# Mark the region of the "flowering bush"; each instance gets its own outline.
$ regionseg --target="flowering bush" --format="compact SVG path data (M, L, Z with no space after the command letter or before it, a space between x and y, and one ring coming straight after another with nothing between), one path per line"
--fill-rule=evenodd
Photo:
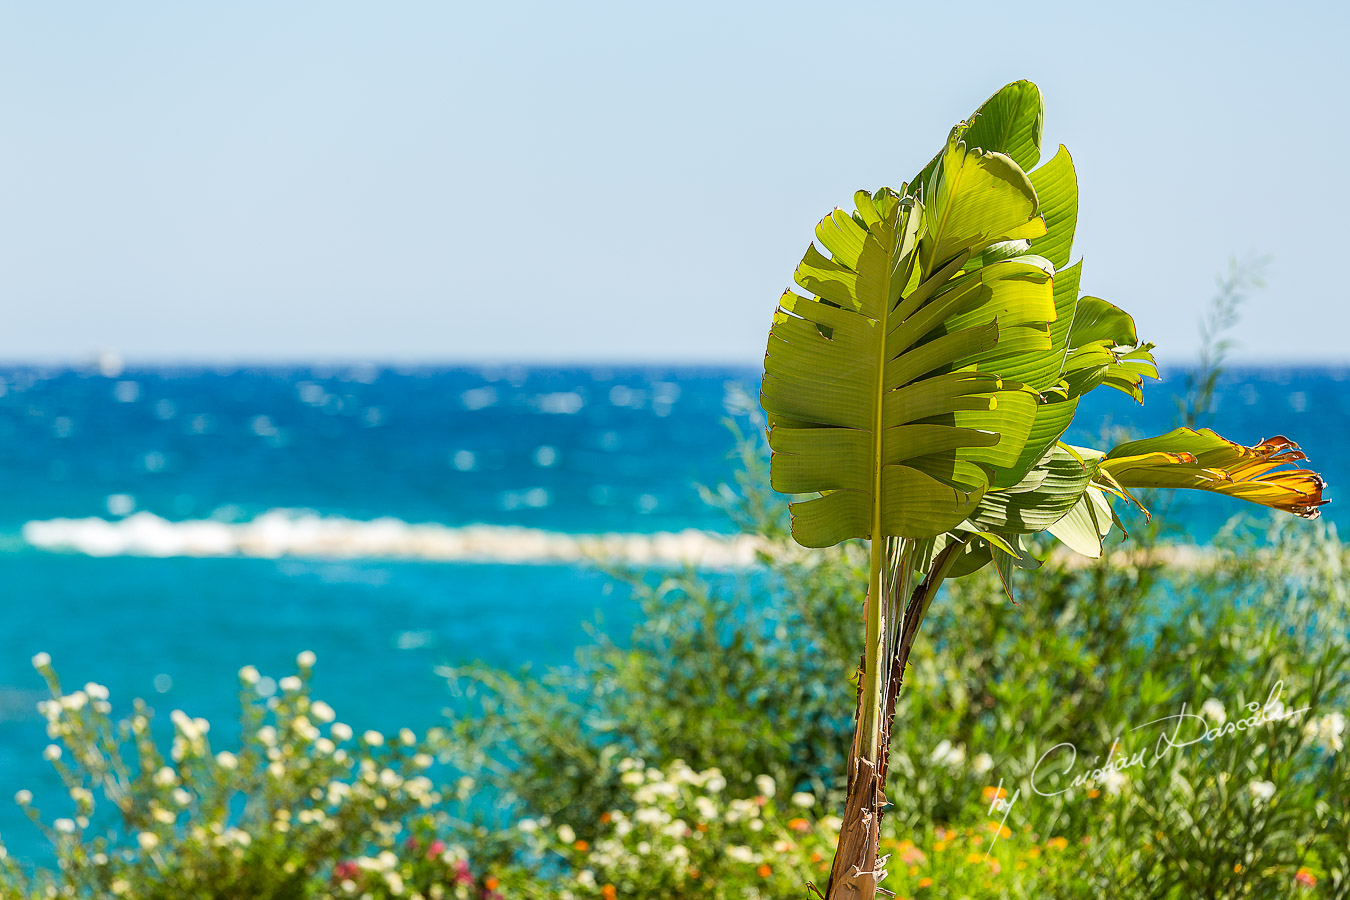
M829 816L816 823L804 817L817 801L812 794L802 792L783 797L772 777L760 774L754 781L757 794L736 797L719 768L696 771L679 759L662 769L647 766L641 759L624 758L616 766L627 794L625 807L603 813L597 822L580 824L591 840L581 838L573 825L526 818L517 825L526 838L527 855L538 863L534 877L522 879L510 886L522 896L614 900L618 897L710 898L770 897L794 895L811 879L819 879L842 822ZM556 887L536 875L556 868L560 862L567 875Z
M52 842L57 869L29 872L0 853L0 881L9 896L170 898L375 897L481 898L491 893L469 869L467 850L434 837L449 828L448 811L472 786L463 782L448 796L425 774L435 762L406 728L390 739L371 730L357 737L328 704L311 697L309 682L315 655L301 653L296 674L279 679L279 693L250 666L240 671L241 737L237 749L216 749L211 742L211 723L174 709L167 754L156 739L152 711L138 699L130 716L115 722L107 689L97 683L66 693L45 653L33 659L52 695L40 704L52 743L44 753L65 784L69 806L52 819L43 816L30 792L21 790L15 799Z

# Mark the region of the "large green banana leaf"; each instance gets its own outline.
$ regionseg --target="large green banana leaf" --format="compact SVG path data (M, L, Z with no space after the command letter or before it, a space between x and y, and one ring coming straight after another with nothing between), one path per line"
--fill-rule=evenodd
M1081 263L1069 265L1078 213L1077 181L1072 160L1064 146L1040 168L1043 102L1036 86L1023 80L1004 87L950 133L946 145L914 179L897 191L857 192L852 214L838 209L821 221L794 280L812 296L784 293L770 334L761 399L769 418L773 486L784 493L817 495L792 504L794 538L806 546L827 546L848 538L896 537L964 541L966 558L952 570L957 575L993 558L1001 566L1032 564L1020 537L1046 530L1077 551L1096 557L1115 518L1110 502L1134 487L1188 487L1212 490L1304 515L1321 503L1321 480L1306 470L1263 478L1216 461L1222 451L1234 466L1292 458L1290 446L1243 448L1211 433L1176 433L1103 452L1061 444L1083 394L1103 385L1142 401L1143 379L1158 377L1149 344L1140 342L1133 319L1112 303L1080 293Z
M928 201L886 189L857 193L853 215L837 210L820 222L815 233L828 258L811 245L797 270L796 281L814 297L785 293L774 319L765 360L762 403L770 418L773 486L780 491L821 495L793 505L793 535L806 546L828 546L846 538L936 537L966 519L1004 471L1017 464L1036 417L1038 396L1033 388L1002 373L1022 370L1021 361L1052 349L1051 323L1056 320L1052 264L1024 253L972 267L967 264L994 245L1045 235L1036 190L1010 157L970 147L954 132L932 176Z

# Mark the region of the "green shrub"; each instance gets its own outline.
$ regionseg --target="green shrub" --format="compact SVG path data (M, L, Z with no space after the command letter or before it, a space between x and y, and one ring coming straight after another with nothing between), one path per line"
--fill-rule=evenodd
M1350 897L1346 755L1341 753L1350 674L1345 549L1331 527L1296 529L1236 519L1211 552L1158 543L1156 531L1135 536L1133 552L1084 566L1052 555L1039 571L1017 573L1014 606L993 576L956 582L933 607L935 641L917 645L901 696L891 765L903 787L886 816L892 842L909 840L927 862L893 869L888 887L903 896L1038 897L1287 897L1294 889ZM826 810L840 811L843 785L830 779L845 757L852 724L834 712L855 695L858 648L850 643L860 556L850 547L804 554L783 542L767 555L771 576L732 578L685 572L631 580L643 612L626 647L600 635L578 654L576 665L535 677L462 669L448 673L475 712L447 729L451 755L507 761L482 773L500 800L500 814L566 822L589 845L605 839L605 817L641 808L621 780L617 759L639 757L658 769L678 758L696 770L719 766L734 793L765 773L790 792L810 792ZM1278 687L1280 704L1306 714L1180 748L1050 798L1033 794L1031 775L1043 753L1066 741L1079 749L1074 775L1157 746L1162 728L1130 729L1183 713L1236 720L1240 710L1265 707ZM678 878L651 859L632 858L610 868L626 873L621 896L665 896ZM1016 797L991 868L978 844L1003 817L989 808L999 787ZM587 864L571 852L535 866L532 877L578 890L569 880ZM800 896L748 878L745 896ZM765 509L752 476L741 483L746 509ZM799 873L799 861L773 865L775 873ZM1200 728L1200 719L1188 718L1186 735Z

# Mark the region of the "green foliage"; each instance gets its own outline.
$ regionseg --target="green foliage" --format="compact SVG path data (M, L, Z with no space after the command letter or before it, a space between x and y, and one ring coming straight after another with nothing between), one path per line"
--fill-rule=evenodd
M900 695L890 765L902 774L883 828L882 853L893 853L887 887L906 897L1285 898L1315 879L1308 896L1350 897L1350 860L1343 854L1350 818L1343 794L1350 758L1341 751L1350 686L1346 552L1330 527L1295 529L1275 522L1268 532L1235 523L1212 551L1152 544L1153 529L1140 529L1129 556L1117 551L1093 566L1050 554L1039 570L1011 573L1022 606L1010 605L994 573L956 582L932 607L935 641L915 646L908 690ZM593 848L612 838L616 812L631 819L645 805L622 780L621 760L634 757L668 774L670 760L687 760L695 771L719 765L731 796L751 797L756 773L773 776L782 796L805 791L816 797L809 829L785 840L744 838L760 863L722 871L728 896L801 896L801 891L765 885L757 866L823 883L818 855L837 835L821 812L840 810L851 720L841 714L855 699L857 601L850 591L867 562L853 545L805 553L781 541L768 560L783 579L731 579L676 572L638 592L645 608L627 652L600 638L563 678L472 680L500 703L486 718L465 719L452 742L461 754L475 740L487 755L554 742L548 728L569 735L541 765L522 754L496 775L514 805L503 814L563 824ZM1032 794L1029 780L1040 756L1063 741L1079 748L1075 775L1101 768L1117 738L1117 756L1157 747L1159 729L1129 730L1182 711L1232 723L1249 703L1264 707L1281 680L1280 703L1306 714L1164 753L1159 759L1051 798ZM535 838L524 841L526 869L511 876L541 896L552 890L591 898L622 876L623 896L681 896L682 870L636 848L646 838L627 837L601 862L554 842L544 856ZM988 809L999 786L1010 795L1021 790L996 849L986 858L999 818ZM762 720L790 702L798 718L766 735ZM754 494L768 488L746 478L747 508L773 510ZM661 808L688 823L693 799ZM1066 759L1036 776L1047 791ZM567 790L555 790L559 768L570 773ZM1188 718L1182 739L1194 737L1199 721Z
M945 147L915 179L896 190L858 191L853 214L837 209L818 224L815 235L828 258L812 244L796 271L795 281L813 297L784 293L769 336L761 398L769 418L774 488L787 493L818 495L793 504L793 536L807 547L829 546L849 537L957 540L984 553L966 558L964 574L1003 551L1018 557L1016 536L1049 529L1092 490L1105 507L1105 494L1090 485L1096 470L1065 481L1051 471L1076 458L1055 449L1083 394L1105 383L1140 399L1142 378L1157 376L1147 345L1140 344L1131 317L1102 299L1079 295L1081 264L1069 266L1078 207L1075 169L1065 148L1038 170L1044 106L1035 84L1017 81L998 92L949 134Z

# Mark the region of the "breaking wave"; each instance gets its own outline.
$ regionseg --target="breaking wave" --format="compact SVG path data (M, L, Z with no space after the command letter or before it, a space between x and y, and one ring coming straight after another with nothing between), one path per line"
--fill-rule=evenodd
M254 557L385 558L454 562L496 562L522 564L570 563L590 561L643 565L688 565L719 570L754 566L762 541L750 535L724 535L692 529L659 533L573 534L511 526L475 525L454 527L435 523L413 524L392 517L365 521L292 510L271 510L247 522L231 523L212 520L170 521L145 511L115 520L96 518L36 520L25 523L21 533L28 545L46 551L76 553L97 557Z

